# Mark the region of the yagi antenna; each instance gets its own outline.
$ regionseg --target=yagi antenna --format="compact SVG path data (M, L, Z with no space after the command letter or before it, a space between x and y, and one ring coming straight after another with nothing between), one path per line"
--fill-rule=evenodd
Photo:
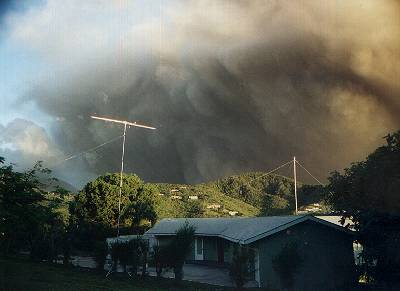
M122 190L123 180L124 160L125 150L126 132L127 126L133 126L148 129L153 130L157 129L155 127L147 126L148 125L139 124L135 122L131 122L122 120L110 119L110 118L94 116L90 116L91 118L108 122L118 123L124 125L123 136L122 152L121 157L121 161L120 180L119 191L118 212L117 233L117 237L119 237L120 233L120 226L121 206L121 202Z
M102 117L95 116L91 116L91 118L99 120L103 120L104 121L117 123L126 125L138 127L154 130L156 129L155 127L147 126L148 125L139 124L135 122L131 122L127 121L113 119Z

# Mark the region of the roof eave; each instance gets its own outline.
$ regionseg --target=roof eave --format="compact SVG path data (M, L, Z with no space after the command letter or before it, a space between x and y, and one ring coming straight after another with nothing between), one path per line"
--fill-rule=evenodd
M354 235L356 234L352 231L344 227L335 224L315 217L316 216L310 215L304 215L306 216L302 216L298 219L292 221L288 223L266 232L245 240L243 240L243 244L248 244L252 243L256 241L272 235L278 232L282 231L300 223L308 220L323 224L323 225L334 228L335 229L345 233L349 235Z

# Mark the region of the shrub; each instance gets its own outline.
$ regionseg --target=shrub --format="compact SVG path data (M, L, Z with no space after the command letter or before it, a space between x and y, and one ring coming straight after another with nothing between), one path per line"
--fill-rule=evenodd
M187 255L190 252L192 243L194 239L195 227L191 225L186 221L182 227L178 229L174 238L171 243L171 247L170 249L171 253L170 261L174 270L175 275L175 279L179 281L183 279L183 272L182 268Z
M175 279L178 281L182 280L183 276L183 265L185 261L186 257L190 253L192 243L194 239L195 227L191 225L186 221L184 225L177 230L176 234L170 243L162 248L158 249L159 253L158 253L160 261L161 266L165 266L172 267L175 275Z
M237 287L240 288L250 279L252 273L251 268L251 258L253 254L252 250L246 247L235 245L233 253L232 261L229 268L229 275L234 281Z
M108 246L105 241L98 241L94 243L94 256L96 263L96 269L100 270L104 270L104 266L108 252Z
M151 257L155 267L157 276L159 278L161 277L162 271L164 265L163 258L163 252L162 248L158 245L154 245L152 250Z
M148 242L149 241L140 239L139 247L140 259L142 267L142 277L144 278L147 274L147 258L148 260L149 247Z
M113 266L115 269L119 262L123 266L125 273L127 270L127 266L131 266L133 275L137 275L138 266L142 264L142 276L145 276L146 272L146 268L148 252L148 242L140 238L136 238L129 241L118 241L112 244L111 249L111 255L113 262Z
M303 259L299 253L298 244L294 242L292 242L284 245L281 250L272 260L273 269L277 274L279 276L282 288L283 289L292 290L294 283L294 277L303 263Z
M193 217L203 217L204 215L204 206L202 202L198 200L193 200L195 201L189 201L187 205L187 211L186 216L190 218Z
M132 273L136 276L137 274L137 270L140 263L140 246L141 240L139 239L132 239L128 244L128 251L129 251L127 255L128 259L128 264L131 265L132 269Z
M111 249L112 267L114 271L115 271L118 265L119 257L120 256L119 252L120 245L119 247L119 242L116 242L111 245Z
M32 244L30 255L30 258L34 261L42 261L47 260L51 257L51 253L50 242L45 239L41 239L36 241Z

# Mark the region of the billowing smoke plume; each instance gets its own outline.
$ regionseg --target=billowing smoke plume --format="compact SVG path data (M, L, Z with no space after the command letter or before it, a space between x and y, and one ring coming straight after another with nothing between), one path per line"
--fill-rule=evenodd
M23 168L30 167L35 163L40 160L46 159L48 161L52 160L57 161L64 156L57 150L57 146L50 139L44 129L38 126L34 123L30 121L22 119L16 119L4 126L4 127L0 125L0 156L6 156L9 160L14 162L18 161L17 166Z
M385 134L400 127L400 7L396 1L157 1L130 2L109 0L80 3L73 1L51 1L21 17L15 16L9 20L15 39L29 44L44 56L54 70L27 94L27 99L34 100L43 111L57 118L52 133L62 153L76 153L121 134L121 128L88 119L91 114L143 122L158 127L157 132L135 129L128 130L126 169L153 181L199 182L247 170L265 170L288 160L295 154L316 175L323 178L332 170L342 168L352 161L361 159L381 142ZM87 168L95 173L118 170L121 146L118 142L104 148L85 162Z

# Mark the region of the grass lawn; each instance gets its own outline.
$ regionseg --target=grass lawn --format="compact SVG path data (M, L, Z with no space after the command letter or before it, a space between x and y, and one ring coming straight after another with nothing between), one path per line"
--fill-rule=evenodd
M174 280L164 279L158 279L151 277L145 279L137 278L131 278L126 274L112 274L109 278L105 278L105 273L100 273L95 271L82 268L68 267L61 265L56 265L45 263L34 263L24 259L6 259L0 258L0 291L17 290L25 290L29 291L34 290L66 290L70 291L109 290L133 290L137 291L148 290L218 290L224 291L232 289L191 282L182 282L179 286L175 284Z

